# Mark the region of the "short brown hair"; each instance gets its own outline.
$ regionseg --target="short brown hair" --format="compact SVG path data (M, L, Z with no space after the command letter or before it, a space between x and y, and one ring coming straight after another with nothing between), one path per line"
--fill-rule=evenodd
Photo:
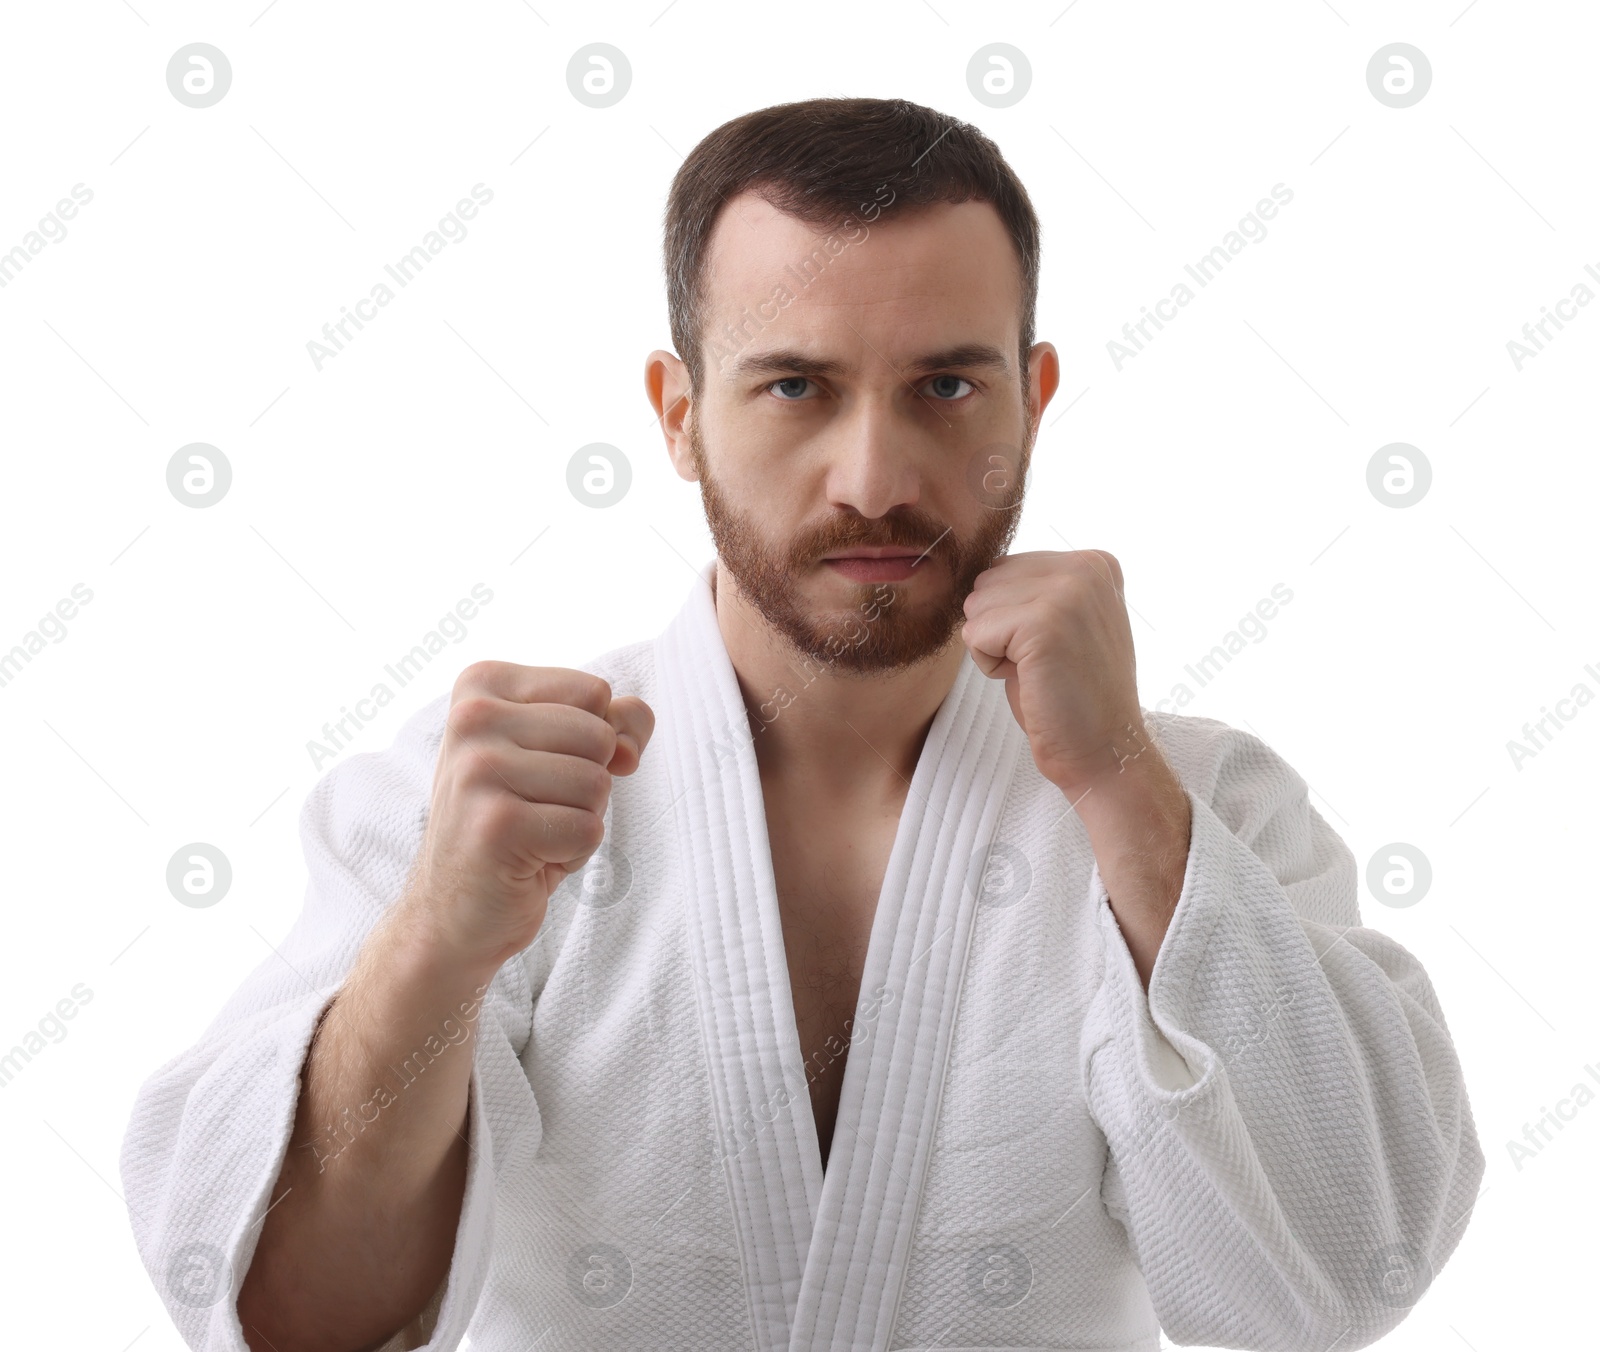
M1040 255L1040 225L1027 193L993 141L969 124L906 100L829 97L777 105L742 115L717 127L694 147L673 178L664 215L664 254L671 335L696 392L703 386L707 248L722 205L742 191L753 190L779 210L824 230L838 228L887 184L893 192L888 211L945 202L987 201L996 209L1015 246L1021 273L1020 365L1026 379L1027 355L1033 345Z

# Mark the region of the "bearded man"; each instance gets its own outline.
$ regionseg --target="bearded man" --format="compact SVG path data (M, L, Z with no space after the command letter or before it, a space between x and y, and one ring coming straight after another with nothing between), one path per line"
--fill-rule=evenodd
M644 381L675 470L699 486L717 551L665 632L570 669L485 660L410 718L389 750L352 756L322 776L301 815L311 884L300 921L194 1046L150 1078L130 1122L122 1169L141 1252L191 1347L223 1349L548 1349L1151 1349L1175 1343L1338 1352L1370 1344L1401 1321L1459 1242L1485 1169L1458 1060L1429 978L1411 953L1359 920L1353 854L1310 804L1305 780L1259 739L1213 720L1141 707L1120 562L1106 551L1009 553L1040 420L1059 383L1056 349L1034 338L1040 230L1026 193L991 141L971 127L902 100L825 99L755 111L711 132L677 172L666 211L665 251L673 350L649 354Z

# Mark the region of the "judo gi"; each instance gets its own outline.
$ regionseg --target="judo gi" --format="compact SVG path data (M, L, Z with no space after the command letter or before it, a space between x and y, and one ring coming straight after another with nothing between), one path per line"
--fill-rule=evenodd
M1258 738L1209 718L1145 711L1146 725L1192 801L1192 836L1182 889L1146 994L1109 905L1085 830L1057 787L1040 775L998 683L967 660L933 721L906 797L873 921L827 1170L823 1169L792 1002L750 719L717 626L707 567L667 630L585 666L656 711L655 734L635 775L614 781L602 849L554 891L537 939L496 974L479 1012L468 1105L469 1175L450 1269L423 1316L385 1348L564 1349L984 1349L1155 1352L1161 1328L1174 1343L1334 1352L1366 1346L1402 1320L1460 1241L1485 1169L1460 1065L1428 975L1407 949L1360 922L1353 854L1310 804L1304 779ZM314 1028L380 913L400 895L422 839L449 694L416 711L387 750L350 755L314 785L299 819L309 878L303 911L275 954L250 975L196 1045L158 1069L140 1090L122 1150L122 1175L140 1255L190 1347L243 1352L235 1302L290 1138L302 1065Z

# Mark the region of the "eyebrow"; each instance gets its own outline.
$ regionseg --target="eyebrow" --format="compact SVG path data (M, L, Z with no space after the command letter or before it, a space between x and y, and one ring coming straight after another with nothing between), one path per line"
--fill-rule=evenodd
M811 378L823 378L849 374L853 368L840 361L814 357L796 349L780 348L739 356L728 368L729 377L735 380L758 374L791 374ZM967 343L912 358L900 372L905 376L957 368L989 368L1009 373L1010 367L1004 354L997 347L982 343Z
M773 349L739 356L728 369L729 378L740 379L751 375L790 372L809 377L828 377L842 374L848 369L843 362L811 357L795 349Z
M907 374L954 368L989 368L1008 374L1010 366L1003 352L992 345L981 343L966 343L915 358L904 368Z

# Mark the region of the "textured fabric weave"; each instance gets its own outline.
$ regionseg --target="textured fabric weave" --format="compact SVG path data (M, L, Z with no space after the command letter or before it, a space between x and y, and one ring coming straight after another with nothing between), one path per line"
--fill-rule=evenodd
M1256 737L1210 719L1146 711L1148 727L1189 793L1194 825L1182 892L1146 995L1108 903L1082 823L1034 766L998 683L967 663L929 732L904 808L873 926L829 1166L823 1173L790 995L752 736L704 577L660 638L612 651L585 667L652 704L658 727L638 773L614 783L603 849L556 890L537 940L498 972L480 1018L469 1099L470 1174L451 1268L425 1315L384 1349L562 1349L1002 1349L1155 1352L1159 1327L1177 1344L1333 1352L1366 1346L1399 1323L1461 1240L1485 1168L1460 1067L1428 976L1410 952L1360 921L1353 855L1310 803L1303 778ZM139 1092L122 1150L122 1173L140 1255L189 1347L244 1352L234 1303L288 1145L309 1037L376 920L399 896L422 838L448 697L413 714L388 750L351 755L317 782L299 818L309 877L304 909L291 931L191 1047L157 1070ZM176 1273L211 1254L218 1294L204 1306Z

